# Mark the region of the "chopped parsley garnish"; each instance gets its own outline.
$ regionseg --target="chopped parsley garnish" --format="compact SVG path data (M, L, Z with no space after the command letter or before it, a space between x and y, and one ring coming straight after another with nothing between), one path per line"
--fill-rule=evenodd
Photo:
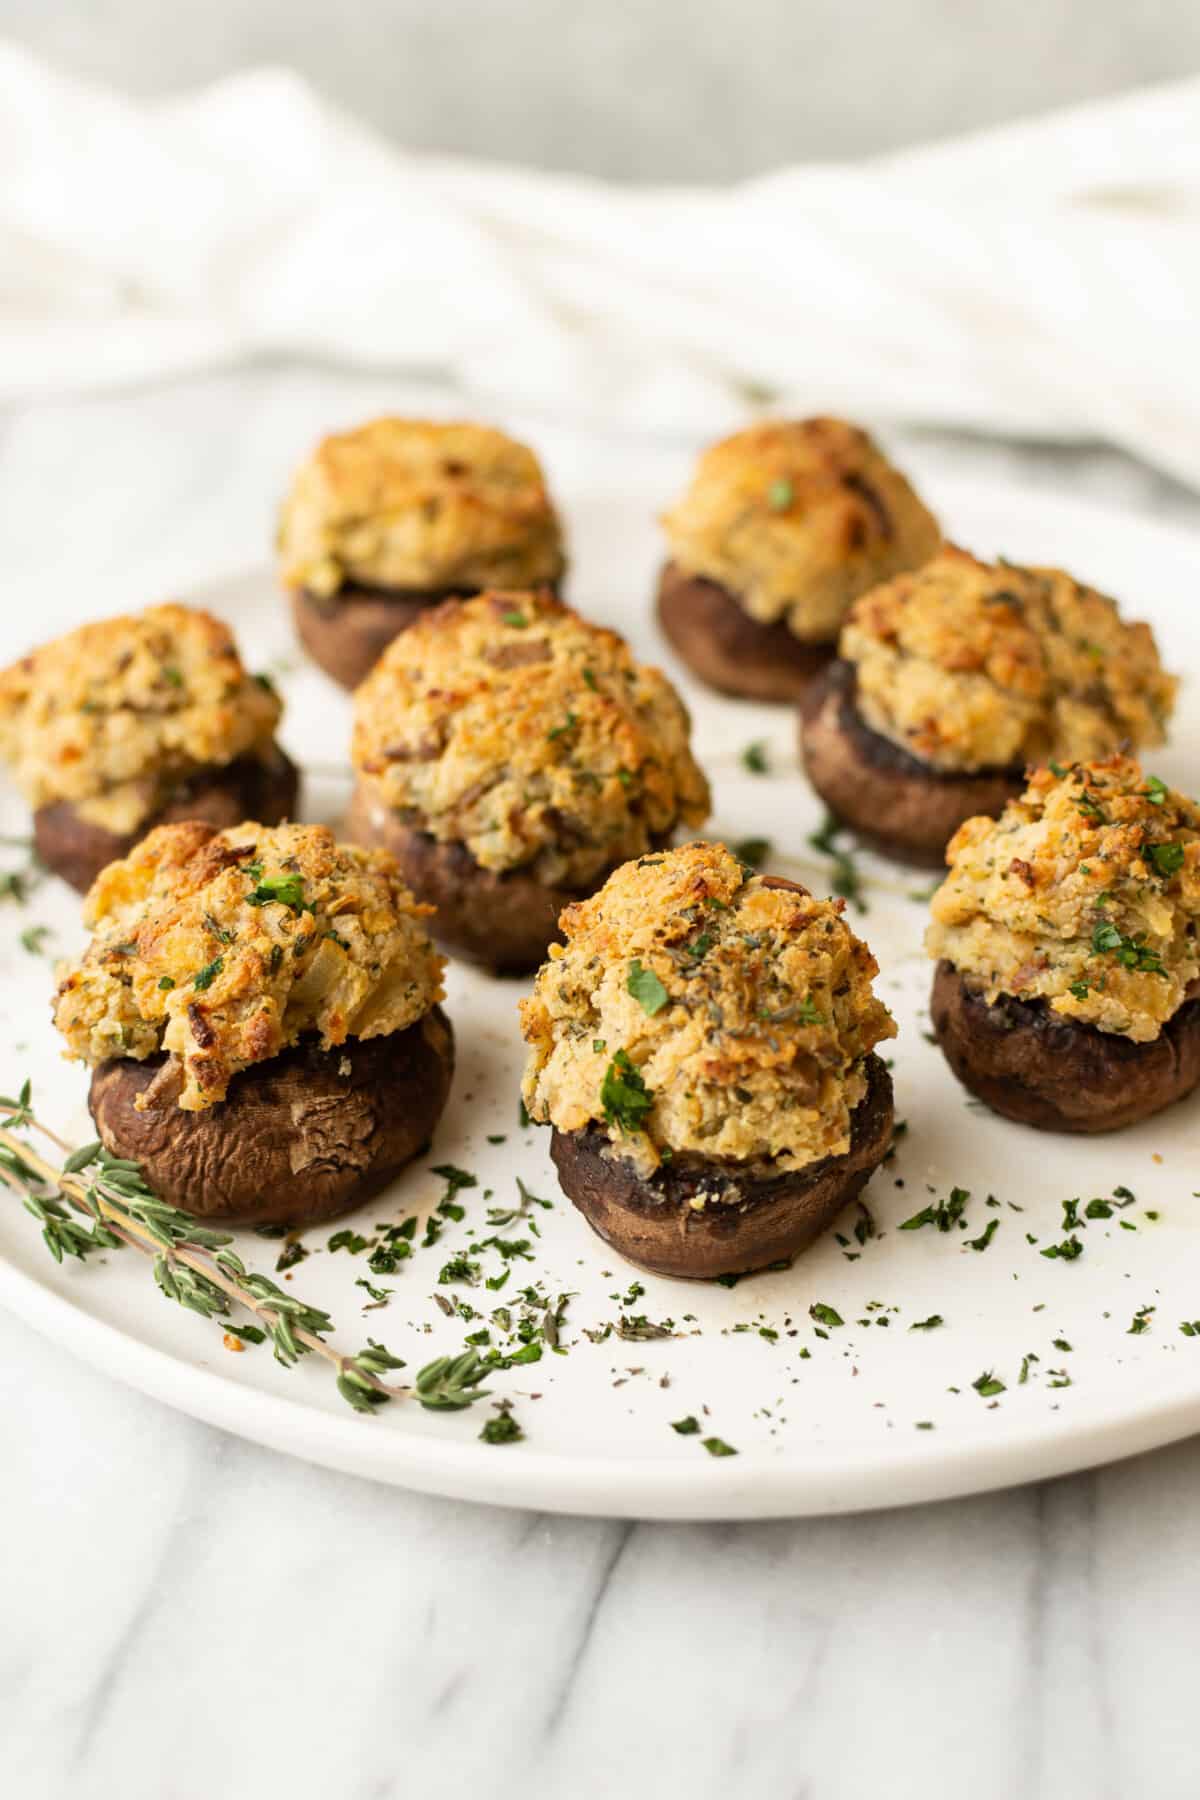
M546 734L549 741L554 741L572 731L578 725L578 718L572 711L568 710L565 720L562 724L553 728Z
M237 1326L223 1321L222 1326L225 1335L230 1335L243 1342L257 1345L266 1341L266 1332L261 1328L250 1325Z
M999 1226L999 1220L994 1218L989 1221L980 1237L968 1240L969 1247L973 1250L981 1252L987 1249Z
M702 1440L703 1446L710 1456L717 1457L725 1457L737 1455L737 1450L721 1438L714 1436L709 1436Z
M1094 927L1091 949L1098 954L1112 954L1118 963L1131 970L1156 974L1166 978L1166 973L1158 954L1145 945L1145 933L1132 937L1122 933L1109 920L1103 920Z
M478 1184L476 1175L451 1164L431 1166L431 1172L447 1181L451 1194L462 1188L475 1188Z
M666 988L653 970L644 968L639 959L633 959L626 984L627 991L640 1005L647 1016L654 1016L666 1006L669 998Z
M1150 1331L1150 1316L1157 1310L1153 1304L1139 1308L1135 1314L1126 1335L1140 1335Z
M1147 777L1147 785L1144 797L1152 804L1159 806L1164 805L1168 792L1167 785L1157 776L1152 775Z
M158 982L157 986L159 991L165 992L173 990L176 984L173 978L168 975L164 975Z
M698 1434L701 1428L696 1416L688 1415L679 1420L671 1422L671 1429L679 1435L688 1436Z
M638 1069L625 1050L617 1051L609 1064L602 1081L600 1099L606 1123L618 1125L624 1134L640 1131L644 1119L653 1107L654 1101Z
M1147 855L1157 872L1164 877L1169 877L1179 871L1185 859L1185 845L1173 842L1165 844L1155 844L1147 847Z
M393 1290L374 1286L364 1278L356 1278L355 1285L365 1289L376 1307L386 1305Z
M350 1255L358 1255L368 1247L369 1239L356 1233L348 1227L331 1235L326 1246L330 1252L346 1249Z
M184 680L182 673L177 667L170 665L164 665L162 671L164 679L171 685L177 688L183 688Z
M709 931L704 931L684 947L684 954L693 965L701 961L711 947L714 940L713 934Z
M928 1205L900 1224L899 1230L914 1230L933 1224L940 1232L949 1232L960 1220L970 1196L969 1191L955 1186L947 1200Z
M196 991L206 991L221 973L224 967L224 957L219 955L198 971L193 978L193 986Z
M833 1307L825 1303L815 1302L809 1308L809 1315L818 1323L832 1328L841 1327L844 1323L843 1318Z
M40 955L46 939L51 933L51 928L43 925L27 927L20 934L20 941L22 946L29 954Z
M1092 824L1105 825L1109 823L1108 818L1095 795L1086 789L1076 803L1077 811Z
M981 1397L989 1398L1006 1391L1006 1384L990 1371L985 1371L971 1383L975 1390Z
M769 772L769 767L766 746L763 741L754 741L745 747L741 755L742 764L749 772L761 775Z
M1047 1259L1072 1261L1077 1259L1083 1254L1083 1244L1077 1236L1073 1235L1064 1239L1061 1243L1049 1246L1041 1250L1040 1254Z
M793 504L794 490L792 482L786 478L780 478L771 482L767 491L767 499L770 510L778 512L785 511Z
M524 1433L514 1416L508 1403L500 1402L496 1416L487 1420L484 1424L479 1435L483 1442L495 1445L518 1442L524 1438Z
M528 623L526 616L520 610L510 610L501 615L502 623L515 628L525 628Z
M461 1252L444 1263L437 1279L442 1286L457 1283L473 1285L477 1282L480 1271L480 1264Z
M910 1325L909 1330L929 1330L937 1328L944 1324L944 1319L942 1315L934 1313L923 1320L914 1322Z
M304 899L304 885L301 876L287 875L261 877L253 891L246 898L246 904L256 908L275 903L283 904L297 913L305 912L314 913L316 909Z

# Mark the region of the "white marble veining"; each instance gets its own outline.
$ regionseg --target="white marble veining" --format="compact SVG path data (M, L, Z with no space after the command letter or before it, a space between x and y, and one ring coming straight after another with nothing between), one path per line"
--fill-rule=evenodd
M642 1789L666 1800L852 1800L969 1794L973 1800L1193 1800L1200 1788L1200 1748L1193 1717L1200 1593L1200 1444L1193 1442L1087 1475L980 1499L859 1518L743 1526L663 1526L558 1519L421 1498L321 1471L226 1437L107 1381L0 1314L0 1797L17 1800L198 1800L205 1795L320 1794L334 1800L553 1793L579 1800ZM0 420L0 557L6 605L36 618L62 614L77 594L107 605L138 602L262 557L273 500L296 453L320 427L402 399L398 388L327 373L264 369L116 399L38 407ZM1103 451L1042 452L924 439L923 458L1072 490L1200 524L1200 502ZM570 435L526 420L557 469L571 469Z

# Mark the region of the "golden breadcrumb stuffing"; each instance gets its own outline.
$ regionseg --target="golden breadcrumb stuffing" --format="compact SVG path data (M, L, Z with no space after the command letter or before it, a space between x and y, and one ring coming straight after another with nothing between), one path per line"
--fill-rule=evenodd
M963 823L946 850L950 873L934 896L926 946L934 959L946 958L990 1004L1001 994L1048 1002L1051 1012L1138 1041L1151 1041L1196 988L1200 967L1200 806L1142 771L1136 760L1115 756L1105 761L1035 771L1022 798L1009 804L998 820L978 816Z
M433 909L415 903L389 854L338 845L326 826L292 825L267 828L251 822L220 832L196 821L154 829L127 857L103 869L86 898L85 921L95 932L90 946L60 980L54 1018L72 1057L94 1065L112 1056L144 1059L166 1049L171 1055L162 1079L182 1086L178 1104L195 1111L222 1101L236 1072L273 1057L307 1033L318 1033L324 1047L405 1030L441 999L444 961L429 941L422 919Z
M843 921L843 901L818 900L797 885L753 874L722 845L700 842L624 864L593 897L568 907L560 918L566 944L552 946L530 997L520 1003L523 1032L530 1046L522 1091L530 1117L565 1132L599 1126L618 1153L650 1171L669 1153L748 1163L777 1161L789 1170L850 1149L851 1114L867 1091L863 1060L877 1042L895 1034L895 1024L872 990L876 959Z
M923 568L877 588L854 604L842 634L839 653L856 665L857 709L871 727L934 767L953 772L1055 759L1063 762L1101 758L1120 748L1161 744L1178 683L1161 666L1152 629L1145 623L1123 621L1114 601L1056 569L986 564L950 547Z
M298 471L282 511L278 543L283 583L327 599L347 583L402 589L520 587L557 582L565 566L560 526L538 459L526 446L491 428L468 423L444 423L386 417L324 439Z
M835 639L850 601L873 585L932 556L940 543L940 527L906 480L863 431L839 419L818 417L797 422L767 421L712 445L700 458L689 491L662 519L675 563L686 572L723 585L752 618L766 625L784 619L797 638L820 643Z
M645 851L682 821L696 827L709 813L709 788L689 749L690 720L682 703L661 671L636 664L624 639L584 620L546 593L492 593L432 608L392 642L356 694L352 760L369 794L408 824L443 841L464 843L481 867L494 870L525 869L547 884L581 888L616 863Z
M134 831L164 805L176 788L199 771L270 752L282 707L270 686L245 671L228 627L206 612L172 603L82 627L33 651L0 674L0 752L33 809L67 801L84 818L119 834Z

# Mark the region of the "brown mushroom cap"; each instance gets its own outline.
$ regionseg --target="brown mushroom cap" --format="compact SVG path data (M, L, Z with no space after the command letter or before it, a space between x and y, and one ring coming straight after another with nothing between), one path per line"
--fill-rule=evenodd
M562 1188L598 1234L623 1257L655 1273L701 1279L756 1270L794 1256L810 1245L860 1192L891 1146L894 1122L891 1076L881 1059L872 1053L866 1058L867 1092L853 1112L850 1150L785 1174L764 1173L765 1164L753 1167L681 1154L663 1165L650 1178L642 1177L629 1161L611 1152L611 1140L594 1126L568 1133L554 1130L550 1149ZM734 1189L736 1200L712 1200L700 1210L691 1204L698 1194Z
M1088 1134L1114 1130L1143 1120L1189 1094L1200 1082L1200 997L1185 1001L1156 1039L1140 1042L1056 1015L1043 1000L1024 1001L1003 995L991 1004L970 989L956 968L944 958L936 967L931 998L931 1025L947 1061L960 1082L1002 1116L1045 1130Z
M135 1101L155 1085L169 1059L111 1059L95 1068L88 1103L99 1135L110 1153L137 1161L158 1196L198 1216L232 1225L283 1224L294 1228L337 1216L379 1192L428 1142L447 1099L454 1066L454 1037L447 1017L436 1007L405 1031L365 1040L353 1038L326 1052L310 1040L235 1076L225 1101L203 1112L180 1110L168 1077L141 1112Z
M946 773L935 770L866 725L855 708L855 666L841 658L831 664L800 709L800 750L809 780L834 815L851 827L865 843L891 857L923 867L942 868L947 843L965 819L978 815L998 816L1008 801L1019 796L1025 784L1022 769L986 769L968 773Z
M439 841L429 833L410 827L359 784L355 788L345 821L345 837L355 844L385 848L395 857L404 880L419 900L438 909L428 925L436 941L467 959L504 973L527 972L539 965L550 942L558 940L558 912L578 896L560 888L547 887L520 870L500 872L484 869L462 843Z
M754 620L725 587L704 577L688 574L671 560L661 570L657 604L661 628L683 661L706 685L733 696L783 703L799 701L836 652L834 643L806 642L795 635L783 620L768 624Z
M266 760L248 754L225 765L199 770L175 790L169 802L129 833L118 834L81 816L73 802L61 801L39 808L33 816L36 852L43 863L80 892L86 892L103 867L125 856L156 826L194 818L224 830L250 818L272 826L296 814L300 774L291 760L276 744Z
M434 939L444 947L499 974L529 973L543 961L550 943L562 941L557 919L564 907L587 896L559 886L546 886L522 869L499 872L482 867L463 843L438 841L432 834L406 825L360 782L355 788L345 819L344 836L354 844L384 848L395 857L405 882L419 901L437 908L428 926ZM670 835L652 839L652 849L662 849L669 840ZM595 880L597 889L611 871L603 870Z
M415 620L424 609L455 597L465 597L477 590L454 588L419 590L377 588L347 582L331 598L322 598L301 587L290 592L293 621L300 641L319 666L345 689L353 689L364 679L389 643Z

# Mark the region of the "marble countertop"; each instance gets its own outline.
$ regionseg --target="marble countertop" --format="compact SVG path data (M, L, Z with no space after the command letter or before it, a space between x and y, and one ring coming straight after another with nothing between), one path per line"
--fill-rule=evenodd
M855 1518L756 1525L670 1526L556 1518L421 1498L310 1467L220 1434L106 1380L1 1314L0 1794L20 1800L197 1800L208 1795L322 1794L332 1800L554 1793L576 1800L637 1790L692 1799L904 1800L969 1792L973 1800L1185 1800L1200 1792L1200 1749L1192 1718L1200 1576L1190 1534L1200 1522L1200 1441L1091 1473L972 1500ZM107 606L136 604L263 558L271 505L298 450L329 424L409 402L394 385L309 369L266 368L103 400L48 404L0 415L0 558L7 604L37 618L75 591ZM1200 501L1115 455L925 437L908 441L925 463L1046 485L1200 526ZM573 454L568 434L522 420L554 459Z

